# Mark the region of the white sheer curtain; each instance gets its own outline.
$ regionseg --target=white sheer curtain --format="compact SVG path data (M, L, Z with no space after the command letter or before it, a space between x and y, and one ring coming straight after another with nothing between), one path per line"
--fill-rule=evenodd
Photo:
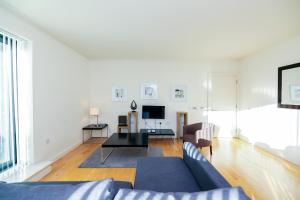
M0 30L0 177L8 174L13 173L17 170L19 170L27 165L29 160L29 149L28 147L29 143L30 129L31 125L24 127L24 117L28 116L28 110L24 109L25 104L24 100L28 99L27 95L31 96L31 92L24 96L24 85L28 85L25 83L23 86L24 76L20 71L24 71L24 68L28 67L28 62L26 59L26 42L10 35L5 32Z

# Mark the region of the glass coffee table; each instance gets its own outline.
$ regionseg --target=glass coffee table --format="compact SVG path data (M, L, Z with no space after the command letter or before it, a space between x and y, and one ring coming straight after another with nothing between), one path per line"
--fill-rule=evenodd
M109 137L102 145L101 152L101 160L102 164L104 164L106 160L111 154L114 150L115 148L130 147L143 147L148 148L148 134L142 133L115 133Z

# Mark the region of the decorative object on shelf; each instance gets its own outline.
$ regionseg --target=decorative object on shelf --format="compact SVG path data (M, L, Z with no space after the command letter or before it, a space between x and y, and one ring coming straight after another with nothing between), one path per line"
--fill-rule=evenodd
M90 108L90 116L96 116L97 118L97 122L96 126L100 125L99 124L98 118L99 116L99 108L95 107L91 107L93 108Z
M150 100L158 99L158 88L156 84L150 83L145 83L141 85L141 99Z
M118 101L120 102L127 101L127 89L126 87L114 86L112 88L112 101Z
M171 87L171 100L175 102L186 102L187 100L187 86L183 85L178 85Z
M135 110L137 109L137 105L135 101L133 100L131 103L130 109L131 107L132 112L137 112Z

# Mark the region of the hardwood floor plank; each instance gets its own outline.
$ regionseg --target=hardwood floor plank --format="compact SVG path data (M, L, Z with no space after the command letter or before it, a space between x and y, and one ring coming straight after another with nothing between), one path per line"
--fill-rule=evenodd
M268 200L272 199L277 200L296 200L300 199L300 167L271 154L259 148L253 146L238 139L215 139L213 142L213 157L209 156L209 148L205 148L201 151L207 158L233 186L242 186L248 195L254 200ZM83 144L56 162L52 164L53 171L41 180L44 181L65 181L88 180L100 180L106 178L112 178L119 180L134 182L136 169L132 168L79 168L79 165L93 153L100 145L105 140L99 139L90 144ZM178 140L174 141L170 139L150 139L150 146L161 147L165 156L178 156L182 157L182 140Z

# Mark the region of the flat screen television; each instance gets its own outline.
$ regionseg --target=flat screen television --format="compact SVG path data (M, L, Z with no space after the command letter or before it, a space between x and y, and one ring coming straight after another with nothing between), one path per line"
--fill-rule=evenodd
M165 119L165 106L152 106L144 105L142 108L142 118L145 119Z

